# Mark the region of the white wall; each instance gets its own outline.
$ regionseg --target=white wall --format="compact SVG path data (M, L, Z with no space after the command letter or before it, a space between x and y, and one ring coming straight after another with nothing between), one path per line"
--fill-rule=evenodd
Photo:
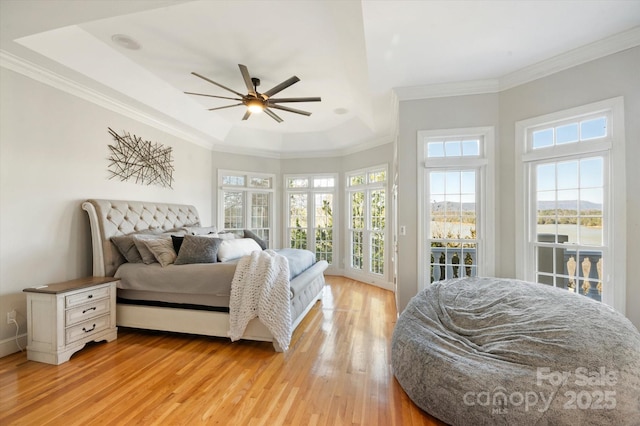
M640 283L636 266L640 253L640 168L637 164L640 156L640 49L637 47L578 66L496 94L465 96L400 102L398 153L399 159L399 224L407 226L407 235L399 237L399 264L398 301L400 310L404 309L409 300L417 292L417 239L416 190L417 176L416 161L417 153L416 131L423 130L496 125L497 180L496 195L497 210L496 215L496 242L497 248L496 275L503 277L515 276L515 180L515 122L521 120L613 97L624 96L625 104L627 219L627 251L626 316L640 329Z
M498 94L484 94L482 95L463 96L401 102L400 107L398 147L398 226L406 226L406 235L398 236L398 270L397 297L399 311L403 310L410 299L417 293L418 287L417 255L418 247L417 186L418 179L417 160L418 156L417 131L428 130L491 126L498 127ZM499 210L496 217L496 224L500 221ZM499 199L499 191L496 191L496 204ZM499 139L496 143L499 152Z
M212 152L182 140L4 68L0 69L0 232L0 357L17 350L14 342L15 326L6 324L5 315L12 308L17 309L21 335L26 332L26 301L24 288L91 275L91 240L87 215L81 208L81 202L88 198L130 199L194 204L198 209L204 224L209 225L212 219L211 199L212 189ZM108 178L108 145L114 142L108 131L109 126L117 132L127 131L148 140L172 147L175 167L173 189L135 184Z

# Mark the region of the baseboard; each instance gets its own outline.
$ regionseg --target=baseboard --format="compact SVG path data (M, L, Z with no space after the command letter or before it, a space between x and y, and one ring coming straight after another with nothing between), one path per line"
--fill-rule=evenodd
M20 351L16 343L16 337L12 337L6 339L0 340L0 358L7 356ZM18 341L23 351L27 350L26 349L27 343L27 333L24 333L17 336Z

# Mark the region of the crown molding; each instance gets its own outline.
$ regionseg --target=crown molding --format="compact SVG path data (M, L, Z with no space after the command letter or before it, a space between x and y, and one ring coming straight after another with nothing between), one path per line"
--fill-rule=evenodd
M476 80L460 82L444 83L420 86L402 87L398 87L393 89L398 100L402 101L435 98L468 95L490 93L494 93L499 91L499 79L487 79L485 80Z
M400 101L481 94L500 92L553 74L597 59L629 49L640 45L640 26L631 29L577 48L494 79L479 80L395 88L393 90Z
M190 132L186 132L159 119L92 89L31 62L23 59L4 50L0 50L0 66L62 91L70 94L107 109L130 118L207 149L212 149L212 143Z
M615 53L635 47L640 45L640 26L617 34L580 47L505 75L499 78L500 91L506 90L559 72Z

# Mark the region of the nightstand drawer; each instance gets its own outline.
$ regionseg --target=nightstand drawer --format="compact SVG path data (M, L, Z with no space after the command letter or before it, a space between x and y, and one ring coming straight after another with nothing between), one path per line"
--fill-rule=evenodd
M65 324L67 327L92 318L106 314L110 312L110 302L108 298L103 298L75 308L70 309L65 312Z
M90 336L108 328L110 320L110 315L106 315L104 316L95 318L90 320L68 328L66 330L66 344L74 342Z
M94 300L102 298L107 298L109 295L109 286L102 286L104 287L93 288L89 290L73 294L65 297L65 305L67 308L75 306Z

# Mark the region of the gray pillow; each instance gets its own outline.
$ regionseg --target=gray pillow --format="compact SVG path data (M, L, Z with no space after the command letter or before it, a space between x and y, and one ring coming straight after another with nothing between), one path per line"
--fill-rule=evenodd
M260 246L262 250L266 250L267 246L264 240L263 240L250 230L244 230L244 238L250 238L257 242L259 246Z
M169 236L165 238L151 239L143 239L142 241L146 247L154 256L157 261L163 267L173 263L176 259L177 255L174 249L172 240Z
M185 235L177 257L174 263L176 265L199 263L216 263L218 251L221 241L220 239L206 236L192 235Z
M143 263L148 264L156 263L157 261L155 256L151 250L146 246L145 242L149 240L165 239L171 242L171 236L163 234L161 235L134 235L133 239L136 247L141 255Z
M143 261L142 257L135 244L134 237L135 235L146 234L156 234L158 231L148 230L143 231L119 236L111 237L111 240L117 248L118 250L125 258L129 263L142 263Z

